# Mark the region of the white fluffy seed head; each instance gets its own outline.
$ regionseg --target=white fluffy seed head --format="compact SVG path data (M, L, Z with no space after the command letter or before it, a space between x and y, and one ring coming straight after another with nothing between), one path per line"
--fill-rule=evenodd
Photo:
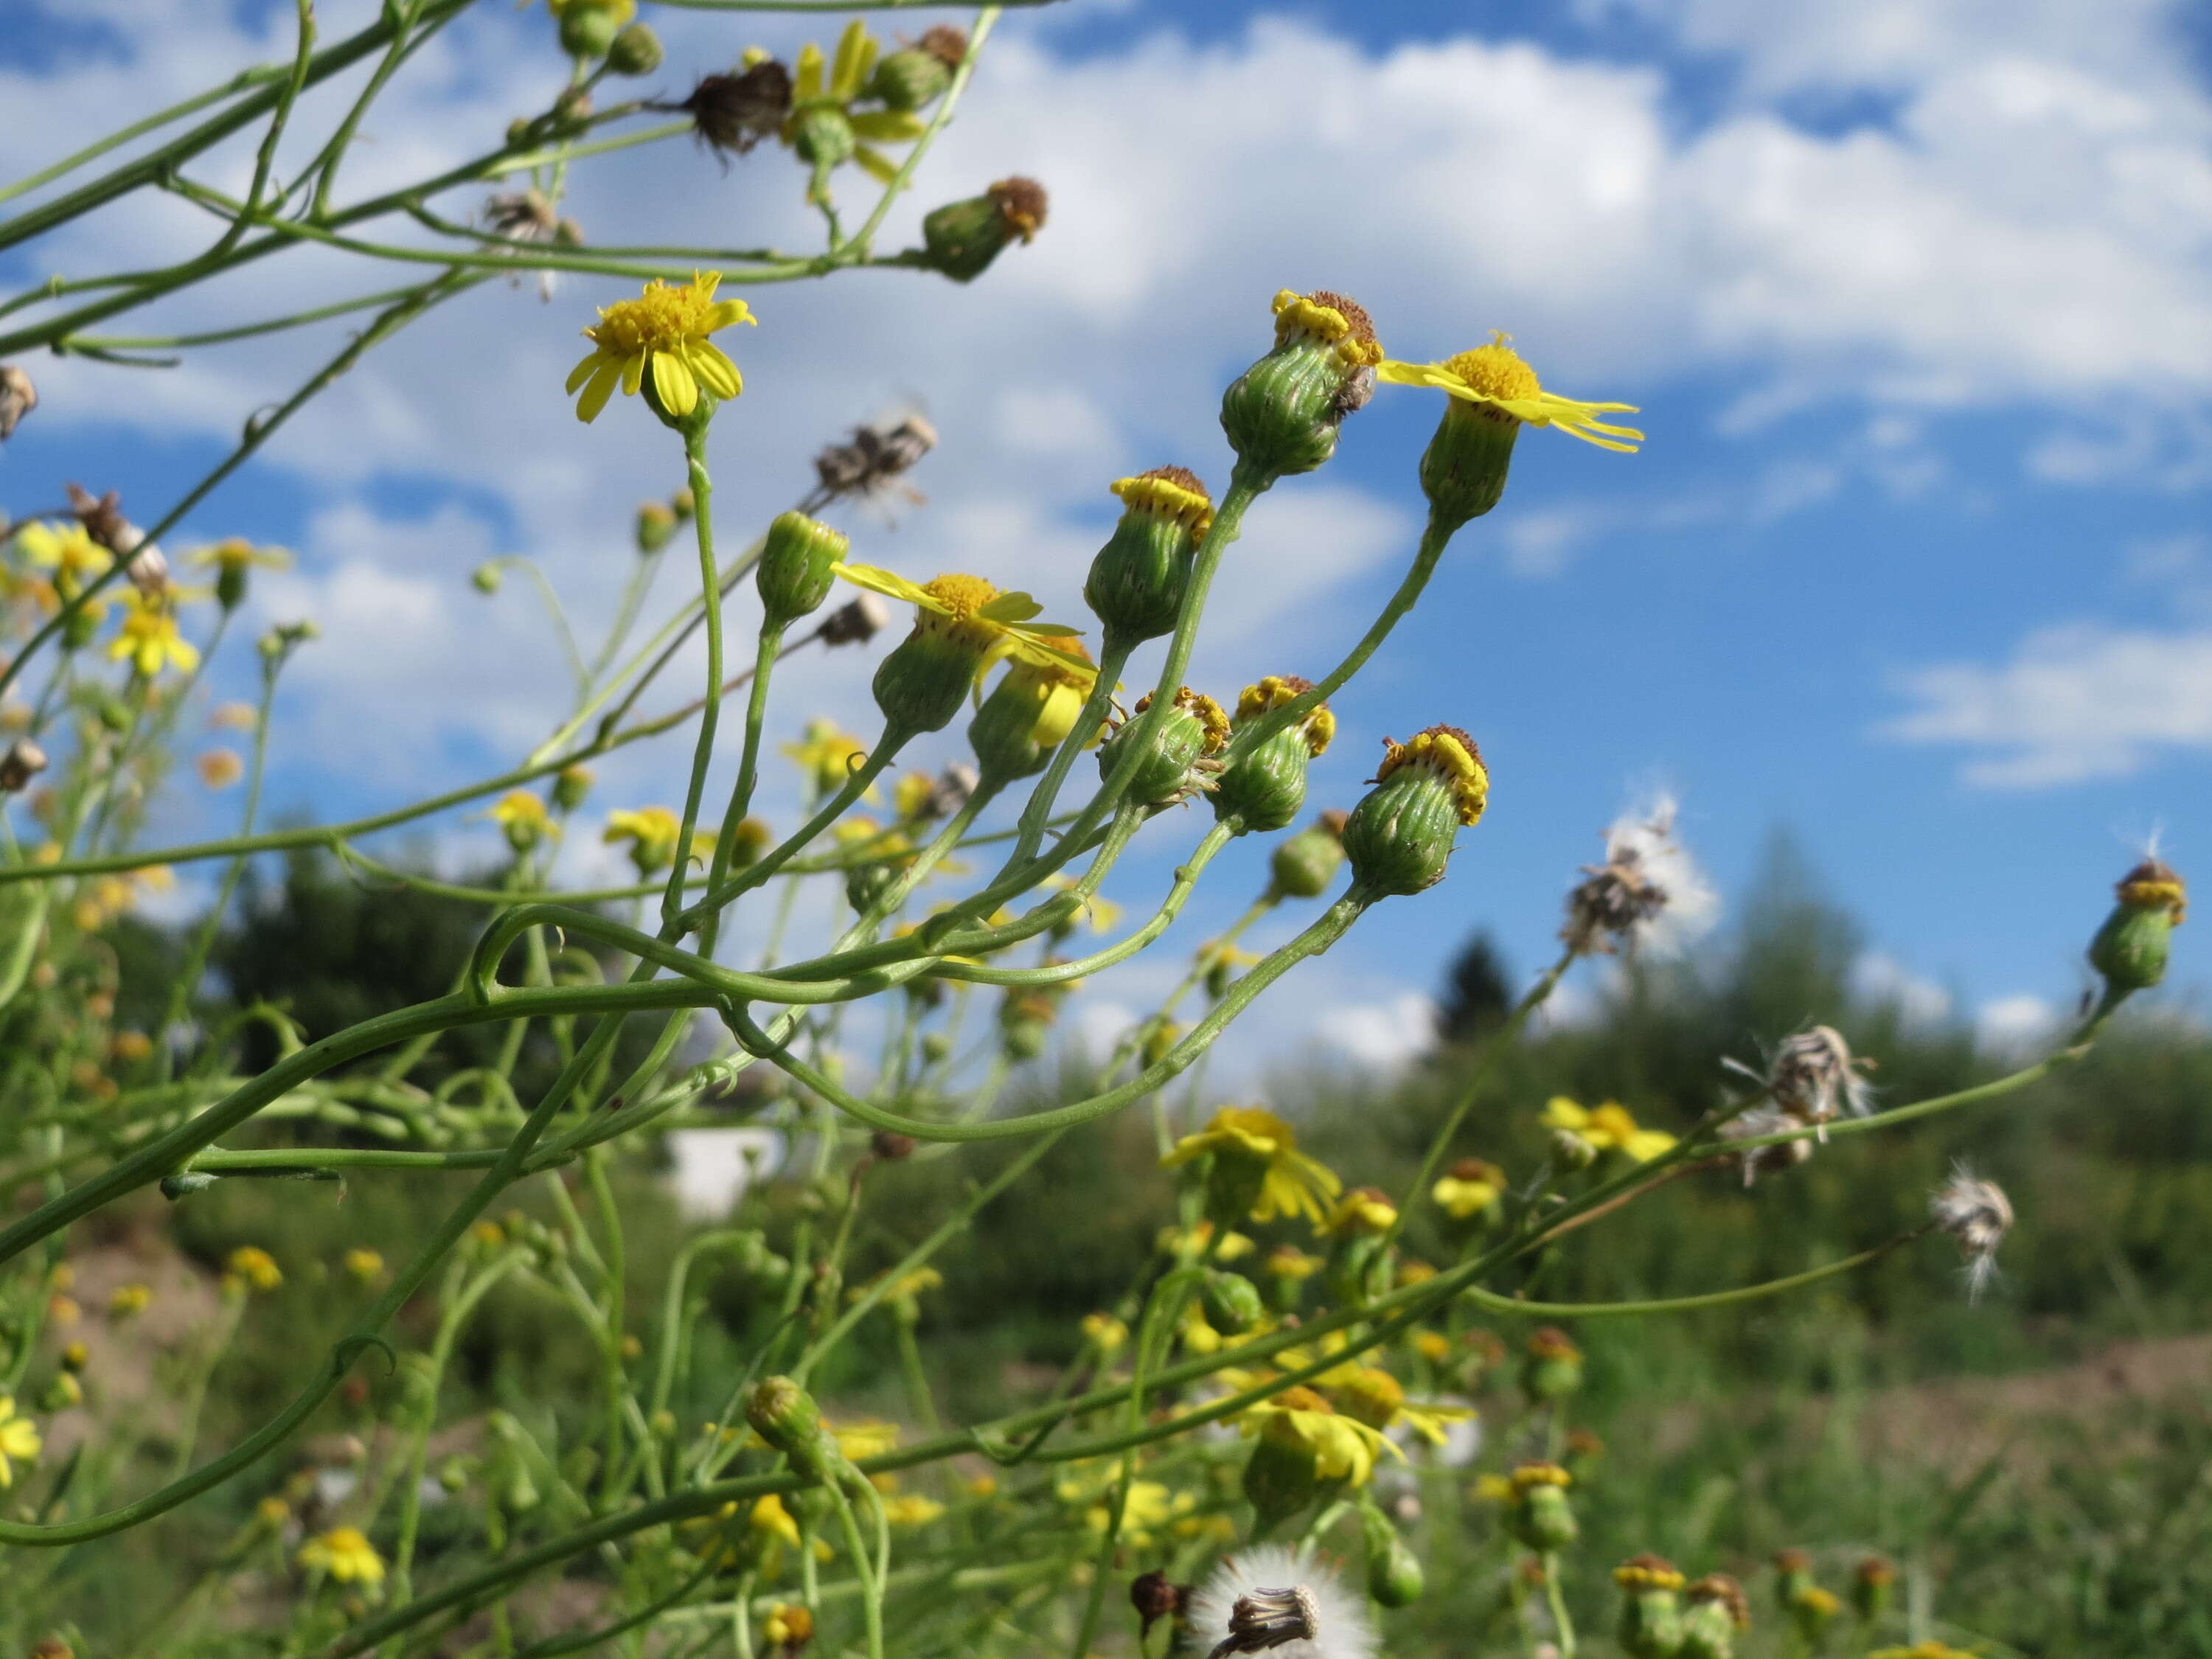
M1663 956L1678 952L1709 930L1719 909L1717 894L1674 832L1678 807L1672 797L1662 794L1614 822L1606 832L1606 863L1583 868L1584 878L1569 894L1562 939L1580 952L1607 955L1623 944L1641 954Z
M1196 1656L1264 1650L1273 1659L1373 1659L1379 1640L1368 1618L1364 1596L1348 1588L1333 1567L1312 1555L1278 1545L1264 1544L1238 1550L1224 1558L1192 1599L1188 1613L1191 1651ZM1267 1593L1293 1593L1310 1633L1261 1650L1238 1646L1237 1604L1267 1596Z
M1950 1178L1931 1195L1929 1207L1935 1224L1958 1240L1964 1260L1970 1298L1978 1297L1996 1273L1995 1254L2014 1220L2014 1211L2006 1194L1996 1183L1974 1176L1966 1164L1956 1164Z

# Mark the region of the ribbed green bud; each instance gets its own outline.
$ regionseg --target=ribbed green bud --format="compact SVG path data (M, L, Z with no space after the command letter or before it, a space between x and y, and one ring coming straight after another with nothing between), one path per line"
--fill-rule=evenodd
M845 873L845 892L848 902L856 912L867 912L897 878L897 871L890 863L870 862L852 866Z
M1777 1603L1786 1613L1801 1591L1814 1585L1810 1558L1803 1550L1790 1547L1778 1551L1773 1558L1776 1576L1775 1592Z
M1565 1333L1552 1327L1540 1328L1529 1339L1521 1371L1521 1386L1533 1401L1554 1405L1580 1390L1583 1381L1583 1355Z
M869 85L869 91L889 108L903 112L916 111L939 97L950 83L952 68L934 52L919 45L890 52L879 60Z
M96 607L88 605L69 614L61 632L64 649L81 649L91 645L98 632L101 620Z
M1384 1607L1399 1608L1418 1601L1425 1589L1425 1577L1420 1562L1386 1516L1370 1504L1362 1504L1359 1515L1367 1565L1367 1582L1370 1596Z
M824 1426L817 1404L802 1387L788 1376L775 1376L757 1383L748 1398L745 1409L748 1422L769 1446L785 1455L797 1471L813 1482L830 1480L843 1461L833 1434Z
M1040 772L1072 729L1090 695L1092 684L1076 671L1062 672L1016 660L980 707L968 730L969 741L976 758L980 777L1000 785ZM1088 657L1079 642L1066 641L1061 648Z
M818 104L799 111L792 140L794 153L815 169L817 177L850 159L857 148L857 138L844 111L832 106Z
M1001 1046L1007 1058L1018 1063L1036 1059L1045 1051L1057 1014L1057 1005L1050 996L1033 994L1011 994L1000 1006L1000 1016Z
M1210 1323L1227 1333L1238 1334L1252 1328L1265 1315L1265 1303L1257 1287L1242 1275L1217 1269L1207 1269L1201 1285L1201 1296Z
M565 812L574 812L587 798L594 776L589 769L579 763L565 767L556 776L551 791L552 799L558 809Z
M923 623L882 660L871 684L878 708L893 727L917 733L943 730L959 713L981 661L981 652L956 635Z
M1275 296L1276 345L1236 380L1224 394L1221 414L1222 428L1242 462L1269 477L1314 471L1333 456L1342 419L1364 404L1373 392L1373 366L1382 354L1365 309L1343 295L1321 289L1304 297L1287 289Z
M1477 823L1486 807L1489 777L1473 739L1455 727L1429 727L1403 744L1385 738L1386 757L1377 773L1376 786L1358 804L1346 822L1342 842L1357 884L1371 896L1411 896L1437 883L1444 874L1460 828Z
M1685 1576L1662 1558L1648 1554L1637 1557L1615 1571L1614 1577L1625 1596L1616 1631L1617 1639L1632 1659L1675 1659L1683 1642L1683 1624L1680 1593L1685 1583Z
M1111 489L1126 507L1109 539L1093 560L1084 598L1103 624L1106 638L1131 645L1171 633L1180 610L1195 550L1212 521L1212 501L1201 480L1184 468L1170 465L1116 482Z
M634 542L640 555L653 555L665 548L676 533L678 524L677 514L665 503L649 501L640 505L634 523Z
M1286 897L1310 899L1319 896L1334 880L1345 860L1341 836L1348 816L1340 811L1325 811L1305 830L1276 845L1270 860L1271 884L1277 893Z
M1217 816L1225 822L1232 820L1246 832L1267 832L1285 827L1304 806L1309 761L1324 752L1333 738L1336 722L1326 704L1319 704L1293 725L1241 751L1233 746L1219 780L1215 801ZM1237 708L1235 726L1243 728L1312 689L1311 682L1297 676L1269 676L1243 690Z
M1182 687L1138 763L1125 798L1141 804L1170 804L1188 793L1210 789L1216 766L1212 758L1226 743L1230 725L1224 711L1211 698ZM1133 718L1100 749L1101 776L1110 776L1133 739L1139 721ZM1140 717L1151 705L1149 694L1135 705Z
M780 514L769 525L756 572L756 585L768 622L784 626L813 612L823 603L835 583L834 566L844 557L849 545L848 538L831 527L794 510Z
M1790 1597L1787 1609L1790 1622L1800 1641L1808 1648L1818 1649L1841 1611L1841 1603L1834 1595L1817 1585L1807 1582Z
M2186 917L2186 885L2172 868L2155 858L2147 858L2127 874L2117 886L2118 904L2094 937L2087 955L2092 965L2107 982L2108 993L2115 998L2157 986L2163 979L2169 958L2171 931Z
M1512 1476L1516 1495L1511 1525L1516 1538L1528 1548L1540 1553L1557 1551L1574 1542L1580 1531L1564 1485L1564 1472L1547 1465L1525 1466ZM1535 1479L1538 1473L1559 1475L1562 1480Z
M246 565L226 562L220 567L216 583L216 594L219 604L225 611L234 611L246 599L248 590L248 574Z
M628 76L641 76L652 74L660 67L665 53L657 34L643 22L634 22L617 33L607 52L607 66L615 74Z
M941 205L925 217L922 228L927 264L954 280L966 283L981 274L1009 243L1018 239L1024 244L1031 241L1048 217L1048 197L1042 186L1030 179L1014 177L995 182L983 196Z
M1503 495L1521 420L1492 407L1447 397L1443 417L1420 461L1419 480L1440 529L1448 532L1493 508Z
M1729 1575L1715 1573L1690 1584L1682 1625L1681 1659L1733 1659L1735 1637L1750 1626L1748 1601L1739 1583Z
M594 60L606 55L617 36L635 10L634 0L566 0L559 13L557 33L562 49L575 57Z

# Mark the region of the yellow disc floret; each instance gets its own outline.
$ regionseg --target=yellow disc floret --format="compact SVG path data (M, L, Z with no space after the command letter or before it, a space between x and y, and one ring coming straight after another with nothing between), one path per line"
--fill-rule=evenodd
M1536 1486L1549 1486L1564 1489L1573 1483L1568 1470L1555 1464L1541 1462L1521 1465L1511 1473L1509 1481L1516 1498Z
M1269 676L1243 689L1237 700L1236 720L1245 723L1289 702L1313 689L1312 683L1300 676ZM1313 757L1320 757L1331 744L1336 731L1335 718L1325 702L1309 710L1299 725Z
M1474 740L1458 727L1438 726L1424 730L1402 744L1385 738L1386 756L1373 781L1379 783L1406 767L1419 767L1447 782L1452 788L1462 825L1472 826L1480 821L1486 806L1489 777Z
M1613 1577L1617 1584L1628 1590L1680 1589L1687 1583L1686 1576L1663 1558L1652 1554L1644 1554L1635 1557L1614 1570Z
M1325 289L1302 295L1288 289L1279 291L1273 302L1279 346L1301 336L1335 347L1339 356L1349 368L1374 367L1382 362L1384 355L1366 309L1344 295Z
M1616 402L1589 402L1565 398L1544 390L1534 370L1511 349L1510 337L1498 331L1488 343L1459 354L1440 363L1425 364L1385 359L1376 366L1377 379L1396 384L1431 386L1478 412L1536 426L1553 426L1600 447L1633 453L1644 437L1640 430L1604 423L1595 417L1603 413L1635 411L1635 406Z
M1124 502L1126 507L1184 523L1194 537L1202 537L1212 523L1212 504L1205 486L1194 473L1178 466L1166 466L1117 481L1110 486L1112 493Z
M646 284L640 296L601 309L599 324L582 331L595 348L569 375L566 389L579 396L578 417L587 422L597 417L618 383L625 395L636 395L648 370L661 408L672 416L687 416L696 408L702 386L719 400L734 398L743 391L738 366L707 337L721 328L756 320L743 301L715 301L720 272L696 273L689 286L675 286L656 279Z
M2130 909L2169 911L2172 925L2180 925L2186 917L2186 886L2178 872L2155 858L2144 860L2124 877L2116 888L2118 902Z

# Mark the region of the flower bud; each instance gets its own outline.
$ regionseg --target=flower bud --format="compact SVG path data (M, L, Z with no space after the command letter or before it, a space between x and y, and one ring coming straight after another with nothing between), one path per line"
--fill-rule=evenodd
M1490 779L1476 744L1460 728L1438 725L1419 732L1402 745L1385 738L1386 756L1374 781L1376 787L1358 804L1346 823L1343 843L1357 885L1371 897L1416 894L1443 878L1459 829L1479 822L1486 808Z
M1017 1064L1035 1060L1045 1051L1059 1010L1050 996L1032 994L1010 996L1001 1006L1000 1018L1002 1049L1007 1058Z
M1859 1562L1854 1575L1852 1597L1854 1609L1860 1620L1869 1622L1879 1620L1889 1608L1896 1573L1895 1566L1885 1558L1871 1555Z
M1578 1536L1579 1528L1565 1492L1572 1480L1565 1469L1548 1462L1520 1466L1510 1477L1514 1497L1511 1528L1516 1539L1529 1549L1542 1553L1563 1549Z
M970 723L968 736L981 775L1000 785L1038 773L1072 730L1091 692L1097 677L1069 663L1065 666L1015 659ZM1060 648L1087 661L1090 654L1079 641L1063 641ZM1092 744L1103 734L1103 726L1087 736Z
M1714 1573L1691 1583L1686 1592L1688 1606L1682 1622L1681 1659L1733 1659L1735 1638L1750 1626L1749 1602L1740 1583L1727 1574Z
M610 71L620 76L638 76L651 75L660 67L665 53L657 34L643 22L632 22L617 33L607 52L606 63Z
M647 501L638 507L634 525L635 544L640 555L652 555L659 552L672 538L678 527L678 516L668 505L655 501Z
M1674 1659L1682 1644L1683 1634L1680 1593L1686 1582L1685 1576L1664 1558L1648 1553L1638 1556L1614 1571L1614 1578L1626 1596L1615 1635L1632 1659Z
M745 1408L747 1421L770 1447L786 1455L795 1469L811 1481L820 1483L830 1480L843 1461L835 1437L823 1423L818 1406L805 1389L790 1377L776 1376L757 1384L748 1397Z
M832 104L814 104L799 109L790 142L799 159L811 165L817 181L853 156L859 143L847 113Z
M767 822L757 817L748 816L723 832L727 848L728 867L732 872L742 871L758 862L770 844L774 833Z
M939 206L923 219L925 264L957 282L967 283L981 274L1012 240L1030 243L1048 218L1048 197L1042 186L1031 179L1011 177L994 183L983 196Z
M1242 1275L1215 1269L1207 1269L1202 1283L1201 1295L1211 1324L1231 1334L1242 1334L1257 1324L1265 1315L1264 1304L1257 1287Z
M1231 753L1219 779L1214 803L1218 818L1239 822L1245 831L1267 832L1286 827L1304 804L1309 762L1326 751L1336 728L1334 716L1325 703L1316 705L1297 721L1248 749ZM1241 692L1234 724L1246 726L1313 688L1310 682L1297 676L1269 676Z
M799 512L786 511L771 521L756 571L756 584L769 624L784 626L819 609L836 582L834 568L849 548L848 537Z
M608 53L617 34L635 14L635 0L562 0L558 13L558 35L562 49L576 58L597 59Z
M1184 687L1176 691L1173 705L1151 738L1148 748L1134 768L1125 799L1141 804L1168 805L1191 793L1210 790L1220 766L1214 757L1225 746L1231 728L1227 714L1213 699ZM1133 719L1101 748L1099 760L1102 776L1110 776L1133 742L1139 722ZM1148 693L1136 703L1135 714L1141 716L1152 704Z
M1817 1585L1808 1583L1800 1587L1790 1598L1787 1611L1798 1639L1808 1648L1818 1649L1841 1610L1841 1604L1835 1595Z
M18 738L11 742L4 751L0 751L0 793L12 794L20 793L27 787L33 778L46 769L49 763L47 755L41 746L26 738Z
M878 62L868 90L890 110L903 112L915 112L941 96L967 52L968 42L964 32L954 26L937 26L927 31L916 43L888 54Z
M555 777L551 793L555 805L563 812L573 812L583 804L594 781L592 772L580 763L575 763L563 768Z
M1234 382L1224 395L1220 421L1240 460L1270 477L1315 470L1334 454L1341 421L1372 397L1375 366L1383 355L1365 309L1341 295L1322 289L1304 296L1285 289L1274 299L1276 345Z
M1401 1608L1419 1599L1426 1588L1421 1563L1385 1515L1370 1505L1362 1505L1360 1518L1367 1564L1368 1594L1379 1604L1389 1608Z
M1114 531L1092 562L1085 590L1085 599L1101 620L1107 638L1131 644L1168 635L1176 622L1194 551L1210 528L1213 515L1211 497L1198 476L1180 466L1168 466L1117 481L1111 488L1125 506Z
M1522 1387L1533 1401L1555 1405L1579 1390L1583 1380L1583 1354L1565 1332L1554 1327L1542 1327L1529 1337L1521 1374Z
M922 585L924 592L947 609L943 611L917 606L914 630L880 663L872 685L877 703L893 730L909 735L941 730L957 714L971 686L1000 641L990 626L977 620L977 613L1000 596L997 588L982 578L955 574L940 575Z
M1280 896L1310 899L1322 895L1344 863L1342 835L1347 815L1339 811L1323 811L1308 829L1279 843L1272 855L1270 867L1272 886Z
M490 560L479 564L471 574L471 582L478 592L488 596L498 594L503 584L504 574L502 567L499 560Z
M2155 858L2147 858L2127 873L2117 886L2118 904L2095 935L2087 954L2092 966L2106 979L2109 1000L2157 986L2164 977L2169 955L2171 931L2186 918L2186 885L2172 868Z
M37 407L39 400L35 386L28 374L14 363L0 364L0 442L9 439L21 420Z
M1267 1413L1242 1477L1242 1492L1255 1510L1255 1536L1260 1534L1310 1504L1320 1491L1317 1450L1299 1431L1297 1418L1307 1410L1328 1412L1327 1403L1308 1389L1292 1386L1274 1398L1285 1409Z

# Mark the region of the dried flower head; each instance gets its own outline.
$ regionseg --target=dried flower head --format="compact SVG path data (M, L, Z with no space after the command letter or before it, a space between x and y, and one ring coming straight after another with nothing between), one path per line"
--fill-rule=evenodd
M497 193L487 199L481 212L487 230L515 241L568 246L580 246L585 239L574 220L559 216L550 198L534 187L524 191ZM555 290L559 272L545 269L537 273L540 301L550 301ZM510 279L511 284L520 281L519 276Z
M1976 1177L1963 1163L1954 1166L1953 1176L1931 1195L1929 1208L1935 1224L1958 1241L1965 1262L1970 1298L1978 1297L1996 1273L1995 1255L2003 1237L2014 1223L2014 1211L2003 1190L1995 1182Z
M691 116L696 137L719 155L744 155L760 142L778 133L790 112L793 100L793 78L787 68L776 59L765 58L735 74L712 74L702 78L684 102L669 107Z
M30 376L17 365L0 363L0 442L10 439L21 419L36 408L39 401L37 392Z
M1665 954L1688 944L1709 927L1717 907L1717 896L1692 859L1674 836L1677 805L1671 797L1661 796L1644 808L1616 820L1606 832L1606 861L1599 866L1583 866L1584 878L1570 891L1561 939L1578 954L1610 954L1625 943L1632 950Z
M1723 1066L1757 1082L1781 1112L1795 1121L1815 1126L1817 1138L1826 1142L1826 1124L1841 1115L1865 1115L1870 1109L1872 1090L1860 1073L1873 1067L1872 1060L1854 1058L1843 1035L1832 1027L1820 1024L1786 1038L1776 1049L1764 1073L1730 1059Z
M1809 1137L1801 1136L1789 1141L1747 1148L1736 1154L1741 1160L1746 1188L1754 1185L1758 1175L1784 1171L1811 1158L1814 1145ZM1741 1113L1722 1126L1723 1137L1730 1139L1755 1139L1801 1127L1798 1122L1775 1106L1760 1106Z
M899 480L937 446L938 434L921 415L908 412L892 422L856 427L845 442L824 447L813 459L819 483L801 509L812 514L833 501L849 496L868 501L895 492L917 506L927 498Z
M1262 1544L1224 1559L1188 1603L1192 1651L1216 1659L1240 1654L1270 1653L1280 1659L1370 1659L1378 1644L1362 1596L1347 1588L1333 1569L1311 1556L1279 1546Z
M825 646L866 643L889 625L891 618L888 605L874 594L865 592L825 616L817 634Z

